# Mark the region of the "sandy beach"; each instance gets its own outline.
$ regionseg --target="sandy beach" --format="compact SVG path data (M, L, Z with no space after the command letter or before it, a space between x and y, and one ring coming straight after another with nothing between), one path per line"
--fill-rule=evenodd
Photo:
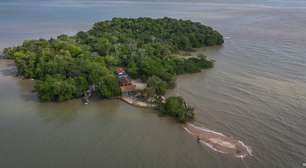
M138 100L136 98L125 96L121 96L120 99L127 103L132 105L135 106L145 108L151 108L156 106L153 104Z

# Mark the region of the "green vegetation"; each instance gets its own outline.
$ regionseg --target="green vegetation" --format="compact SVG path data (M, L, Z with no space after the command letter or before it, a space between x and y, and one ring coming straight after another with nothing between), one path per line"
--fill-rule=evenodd
M144 96L148 98L155 96L155 95L160 96L165 95L166 91L168 87L167 83L159 78L160 77L154 76L150 77L147 81L147 86L143 92Z
M213 63L204 57L185 59L174 57L179 51L189 51L193 49L206 46L219 45L223 44L223 38L221 34L211 28L195 22L166 18L157 19L145 18L130 19L124 18L115 18L110 21L104 21L96 23L93 28L86 32L80 32L73 36L61 35L54 39L44 40L45 39L25 41L22 45L12 48L6 48L3 52L6 58L14 59L18 70L18 75L23 77L36 79L35 90L39 93L39 98L43 101L63 101L83 96L86 89L90 86L96 86L95 93L103 98L109 98L115 96L120 95L120 91L117 78L114 73L114 67L120 66L125 68L132 77L141 79L148 82L148 86L147 91L148 95L153 94L163 95L167 89L174 86L175 75L179 74L199 72L201 69L213 67Z
M188 106L182 97L170 97L166 99L165 103L161 103L158 108L159 108L160 114L164 115L168 115L173 117L177 119L178 121L183 123L193 119L194 117L193 107Z
M78 94L85 92L87 86L87 82L83 77L71 78L67 78L67 79L63 76L59 75L56 75L52 76L46 76L45 80L38 81L35 86L35 90L38 91L40 100L45 101L63 101L71 99L74 97L79 97L80 95Z

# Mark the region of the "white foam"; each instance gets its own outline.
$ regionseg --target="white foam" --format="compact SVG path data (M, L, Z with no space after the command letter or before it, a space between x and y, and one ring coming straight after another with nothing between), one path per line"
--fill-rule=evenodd
M193 134L190 130L185 127L184 128L189 134L193 135Z
M205 142L205 141L200 140L200 142L213 150L220 153L224 153L225 155L226 152L221 151L213 147L214 146L210 144ZM193 134L188 128L184 127L185 130L189 133L193 135Z
M226 152L222 151L219 150L213 147L214 146L204 141L199 140L201 141L200 142L204 144L213 150L220 153L226 154Z
M245 147L247 151L250 156L253 156L252 151L252 150L249 146L245 145L242 141L238 140L238 144L239 143L244 147Z
M207 132L216 134L224 137L225 135L219 132L218 132L204 128L200 127L194 125L189 123L189 125L191 125L193 127Z
M246 154L242 155L235 155L235 157L243 159L244 158L248 155Z

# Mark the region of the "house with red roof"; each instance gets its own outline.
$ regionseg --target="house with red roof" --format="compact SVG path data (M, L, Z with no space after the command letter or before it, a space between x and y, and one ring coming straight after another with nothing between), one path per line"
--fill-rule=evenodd
M119 80L119 81L121 92L124 95L128 95L136 90L136 85L132 84L132 81L128 74L127 74L123 68L120 67L116 69L116 73Z

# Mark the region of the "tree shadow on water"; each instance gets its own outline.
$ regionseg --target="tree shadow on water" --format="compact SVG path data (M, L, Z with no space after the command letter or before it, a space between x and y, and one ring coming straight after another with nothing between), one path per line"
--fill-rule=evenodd
M78 111L80 107L81 103L79 100L73 100L69 101L60 103L52 103L48 102L48 103L37 102L36 105L37 112L38 114L43 120L44 121L48 123L52 123L60 126L68 124L72 122L76 119L78 115Z
M14 62L11 60L1 60L0 58L0 76L7 76L5 77L10 76L15 77L17 74L17 69Z

